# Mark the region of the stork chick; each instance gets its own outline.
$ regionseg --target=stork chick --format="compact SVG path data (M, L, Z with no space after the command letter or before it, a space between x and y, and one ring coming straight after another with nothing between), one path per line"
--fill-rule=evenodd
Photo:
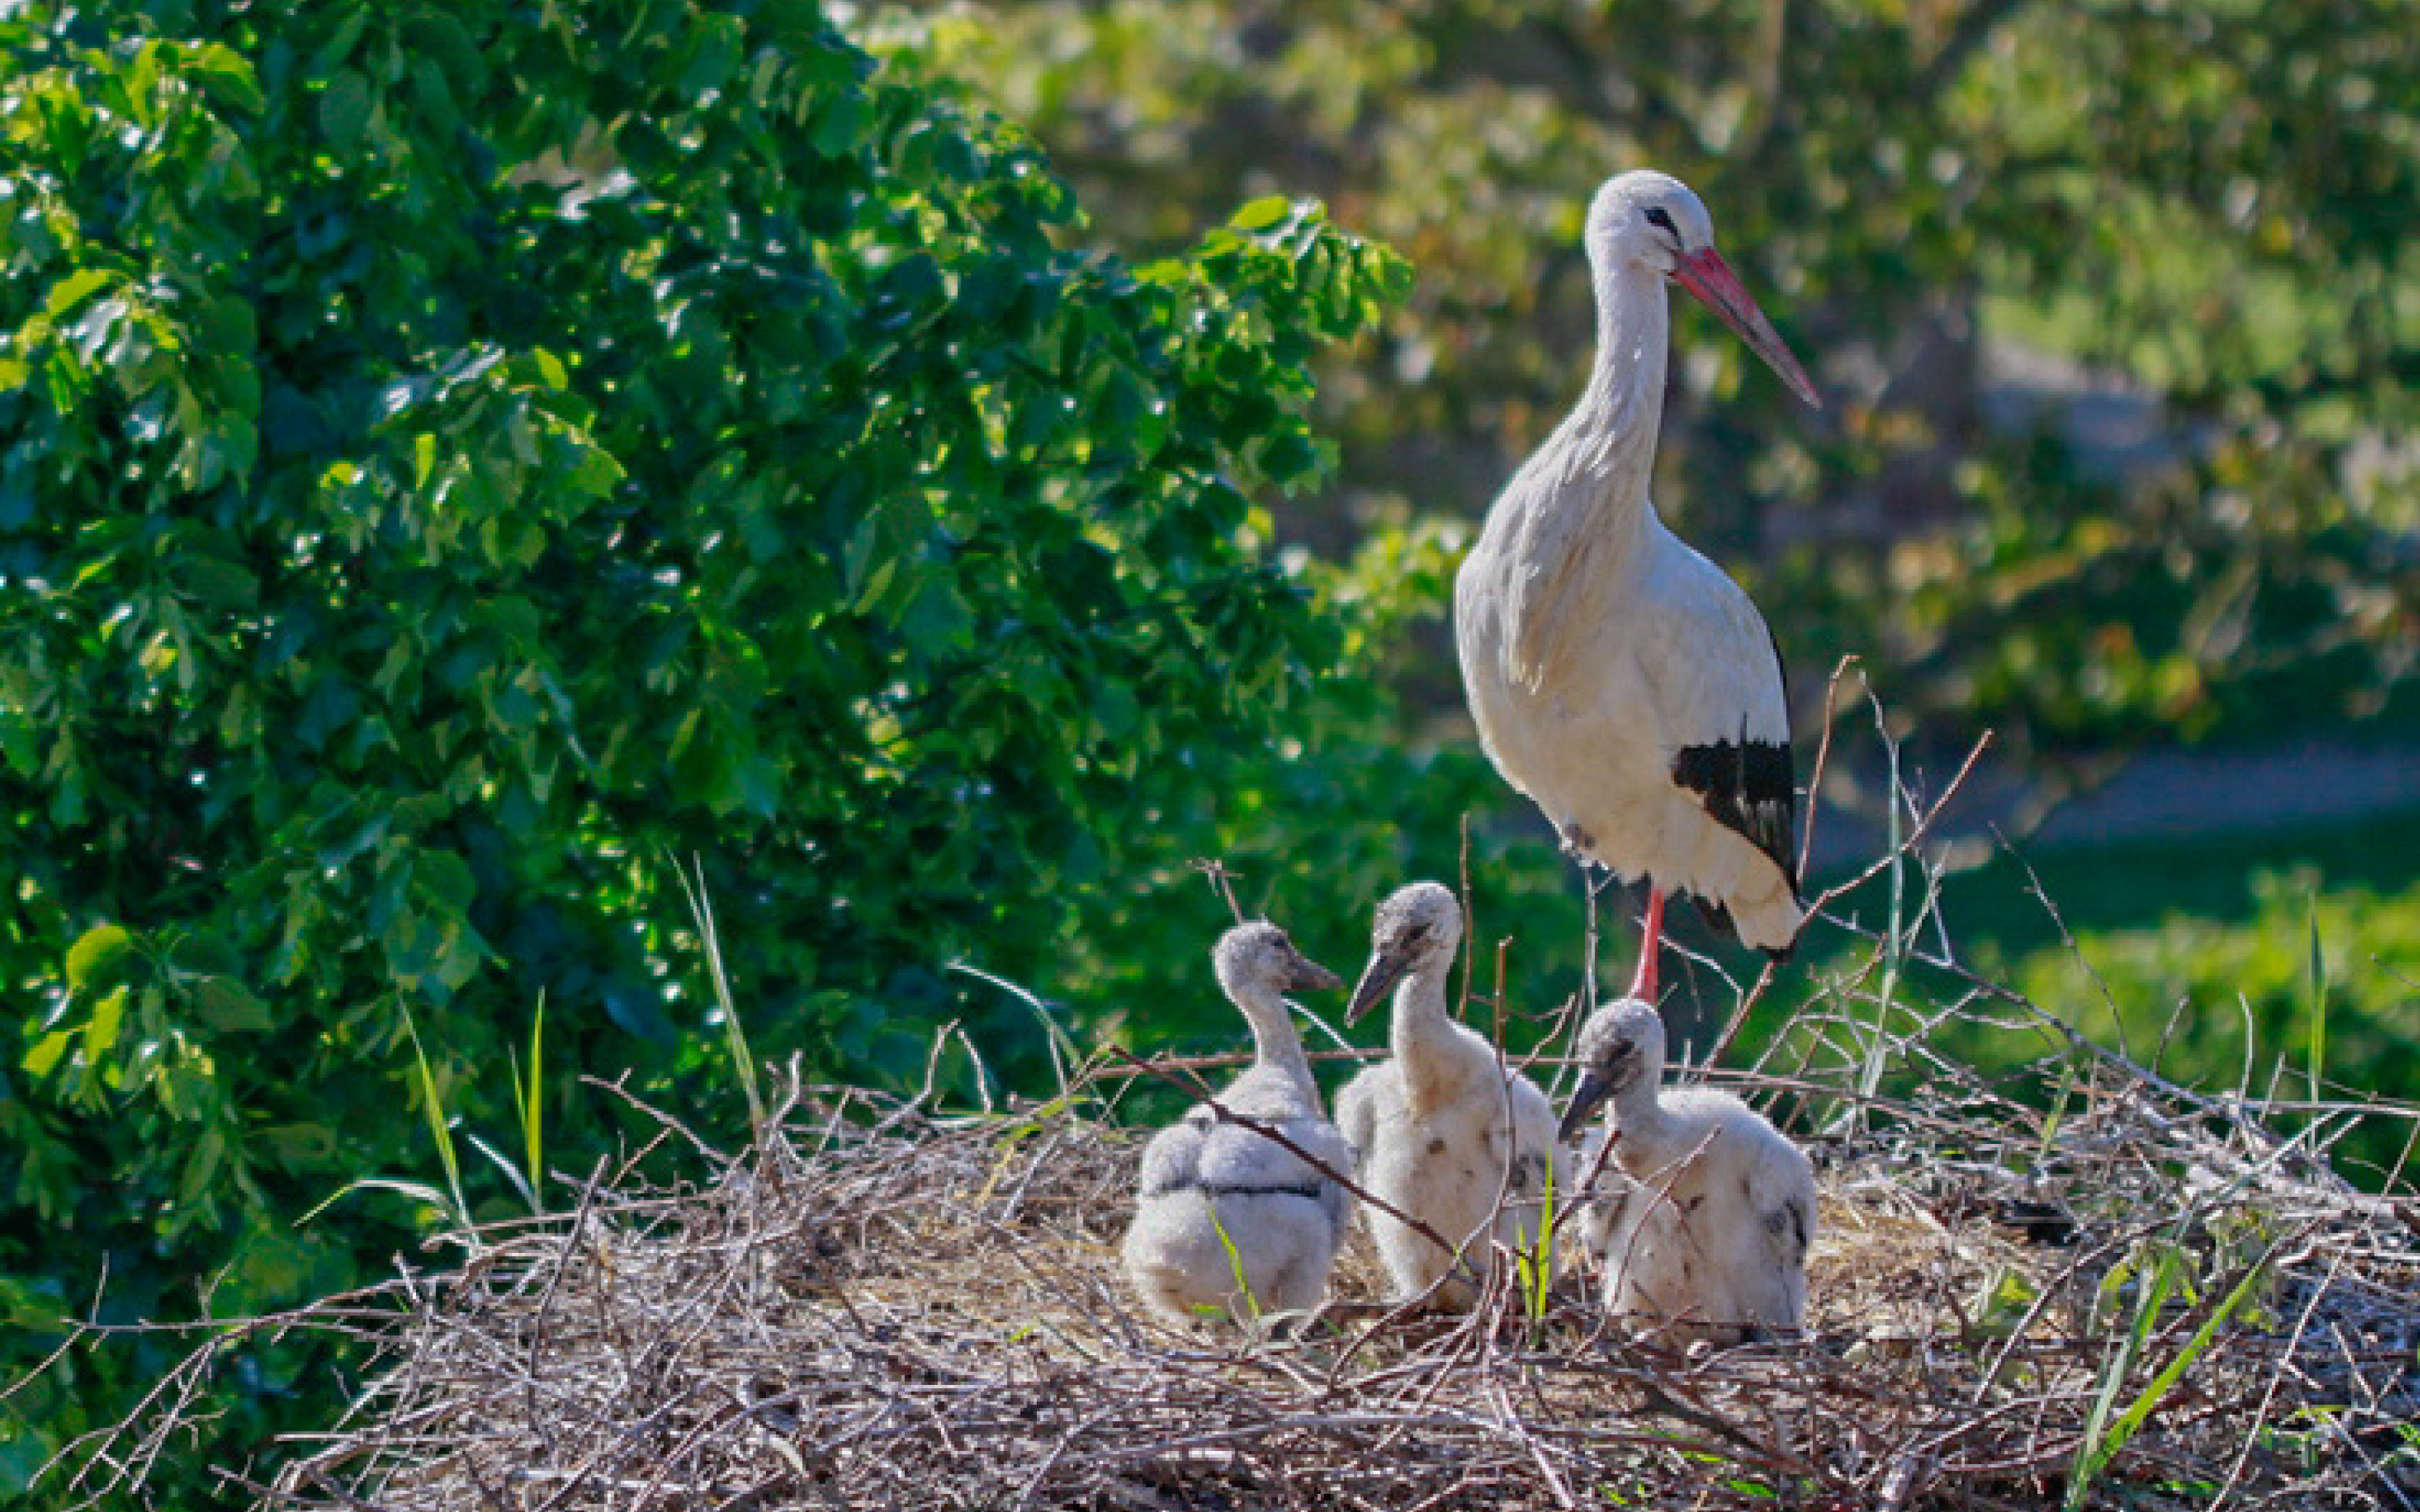
M1710 216L1697 195L1671 177L1641 169L1608 180L1591 202L1584 235L1599 309L1597 351L1590 379L1574 409L1502 490L1455 582L1456 639L1466 695L1483 748L1502 776L1539 805L1575 856L1651 886L1635 995L1653 999L1665 894L1692 894L1717 926L1776 956L1790 949L1801 925L1792 847L1796 795L1779 649L1752 601L1726 574L1667 530L1649 497L1665 385L1669 320L1665 282L1677 283L1714 311L1810 405L1820 403L1810 380L1714 248Z
M1594 1134L1576 1163L1583 1181L1604 1165L1578 1224L1582 1243L1604 1264L1603 1304L1607 1316L1632 1327L1676 1329L1683 1336L1734 1340L1803 1326L1807 1293L1806 1263L1818 1209L1812 1166L1804 1152L1738 1098L1711 1088L1660 1089L1667 1036L1654 1006L1627 998L1596 1011L1582 1027L1576 1048L1584 1076L1560 1123L1560 1136L1568 1142L1601 1104L1611 1103L1609 1125ZM1598 1159L1606 1138L1613 1140L1610 1160Z
M1153 1136L1142 1156L1137 1213L1124 1243L1124 1264L1136 1291L1154 1311L1176 1324L1307 1312L1320 1304L1346 1221L1344 1194L1335 1182L1259 1130L1220 1120L1208 1104L1197 1104L1182 1120ZM1212 951L1217 979L1252 1030L1256 1060L1216 1099L1227 1110L1270 1126L1339 1174L1352 1173L1353 1153L1325 1113L1283 993L1341 987L1340 979L1302 955L1279 927L1262 920L1228 930Z
M1438 1308L1466 1311L1479 1295L1474 1279L1490 1274L1497 1248L1522 1252L1536 1247L1548 1181L1559 1192L1567 1188L1550 1105L1534 1083L1505 1068L1496 1045L1449 1015L1446 982L1462 933L1462 912L1451 890L1425 881L1397 890L1376 912L1372 957L1351 998L1347 1022L1357 1022L1392 987L1391 1058L1361 1072L1338 1098L1338 1123L1359 1159L1359 1181L1368 1192L1423 1222L1457 1248L1451 1253L1417 1229L1372 1206L1364 1210L1398 1303L1426 1296Z

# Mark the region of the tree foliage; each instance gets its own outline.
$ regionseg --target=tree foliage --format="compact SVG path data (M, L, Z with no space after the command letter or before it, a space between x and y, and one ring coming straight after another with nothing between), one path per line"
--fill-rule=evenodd
M1261 497L1305 484L1328 459L1305 418L1314 350L1363 329L1408 282L1404 265L1285 200L1262 200L1183 252L1140 266L1087 251L1077 205L1026 137L868 59L813 5L200 4L13 7L0 24L0 912L1 1073L0 1289L12 1367L38 1358L95 1296L104 1319L249 1313L381 1267L410 1213L364 1196L301 1231L291 1222L354 1175L428 1167L419 1105L507 1128L511 1061L543 999L547 1117L580 1117L572 1073L633 1066L659 1096L716 1088L707 994L678 879L694 857L760 1051L861 1076L911 1078L938 1019L963 1016L1010 1075L1040 1057L1023 1009L941 975L955 955L1044 980L1066 945L1100 936L1184 837L1156 828L1264 748L1342 649L1300 569L1274 561ZM0 1487L14 1485L167 1348L76 1356L0 1408ZM247 1445L300 1365L249 1355L222 1428Z

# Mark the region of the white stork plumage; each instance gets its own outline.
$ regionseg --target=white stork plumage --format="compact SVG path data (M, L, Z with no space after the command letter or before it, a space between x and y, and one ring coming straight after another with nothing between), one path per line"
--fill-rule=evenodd
M1796 793L1778 646L1745 592L1664 526L1649 497L1666 373L1669 320L1665 280L1678 283L1719 316L1810 405L1821 405L1810 380L1714 248L1710 216L1695 193L1670 176L1641 169L1611 178L1592 200L1584 233L1599 312L1598 347L1589 385L1575 409L1502 490L1456 580L1456 636L1467 697L1483 747L1503 777L1540 805L1575 856L1651 887L1635 996L1653 999L1665 895L1684 892L1745 943L1777 955L1791 948L1801 923L1793 852Z

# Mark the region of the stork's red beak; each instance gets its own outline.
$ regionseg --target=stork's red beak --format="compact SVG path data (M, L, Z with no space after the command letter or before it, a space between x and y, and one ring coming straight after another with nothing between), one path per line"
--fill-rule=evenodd
M1820 409L1821 398L1803 368L1716 250L1710 247L1681 258L1669 276L1727 323L1804 401Z

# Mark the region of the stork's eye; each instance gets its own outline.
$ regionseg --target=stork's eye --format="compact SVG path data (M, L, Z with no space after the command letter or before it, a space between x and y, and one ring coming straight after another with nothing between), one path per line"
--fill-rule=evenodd
M1651 225L1654 225L1678 238L1677 227L1667 210L1662 206L1651 206L1643 211L1644 218Z

